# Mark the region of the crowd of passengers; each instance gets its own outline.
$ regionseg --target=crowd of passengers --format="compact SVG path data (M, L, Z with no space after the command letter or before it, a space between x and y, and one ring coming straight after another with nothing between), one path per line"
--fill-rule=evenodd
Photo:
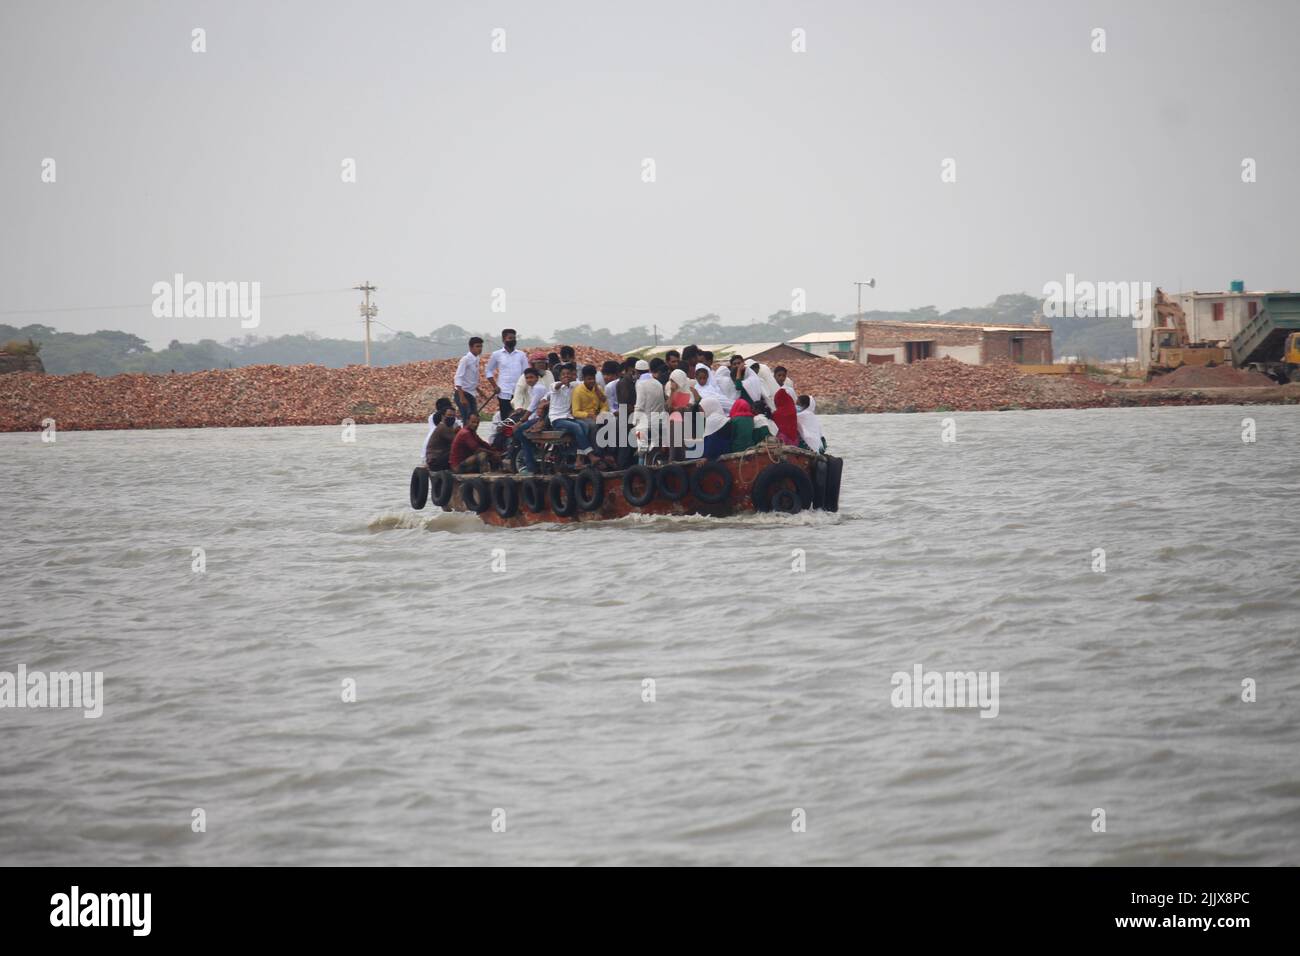
M567 463L609 471L660 459L713 458L770 441L824 453L826 446L813 397L798 394L786 369L749 361L737 354L715 367L713 353L691 345L650 360L631 358L578 367L572 346L562 346L558 353L518 351L514 329L502 331L503 347L492 353L480 374L483 339L472 337L453 377L454 396L438 398L424 443L424 462L430 470L475 473L515 469L520 476L536 474L540 432L560 432L568 436ZM486 438L480 435L479 391L484 383L490 388L485 404L496 403ZM612 443L598 438L613 428L626 427L629 432Z

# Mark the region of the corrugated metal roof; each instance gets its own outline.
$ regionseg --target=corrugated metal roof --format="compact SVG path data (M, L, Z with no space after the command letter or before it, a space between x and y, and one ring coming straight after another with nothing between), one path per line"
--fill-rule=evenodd
M985 331L1013 331L1050 332L1051 328L1047 326L1019 325L1014 324L996 325L976 323L927 322L862 320L862 324L874 326L885 326L902 329L910 327L935 328L977 329Z
M738 353L745 356L756 354L787 343L777 342L722 344L702 344L698 346L701 350L713 352L716 357ZM685 346L665 344L658 346L651 346L633 350L627 354L636 354L647 358L661 356L672 350L681 352Z
M851 341L855 340L855 329L830 332L811 332L791 339L785 344L817 343Z

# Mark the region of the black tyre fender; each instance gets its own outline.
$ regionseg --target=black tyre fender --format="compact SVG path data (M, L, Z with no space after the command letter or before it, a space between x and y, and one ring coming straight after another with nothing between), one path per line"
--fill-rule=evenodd
M548 508L548 498L547 483L540 479L525 478L522 483L521 496L524 507L533 514L540 514Z
M503 518L512 518L518 513L520 502L520 487L512 478L501 478L490 482L492 505L496 513Z
M751 497L757 511L766 512L773 510L775 494L782 483L791 482L798 497L799 511L811 507L813 495L813 485L808 473L790 462L778 462L768 466L760 473L755 481Z
M691 483L685 469L681 464L672 463L659 469L656 483L660 494L669 501L679 501L690 491Z
M700 502L711 504L722 502L730 495L734 483L734 479L729 469L720 463L715 461L700 463L690 470L690 487L693 497ZM715 474L720 476L722 483L721 490L708 492L703 485L707 477Z
M787 487L781 487L772 492L771 507L773 511L782 513L795 514L802 510L800 501L796 492Z
M633 465L625 471L622 481L622 490L625 500L634 507L642 507L653 501L657 491L656 471L645 465ZM641 479L644 483L644 490L638 493L634 489L635 479Z
M454 479L450 471L443 470L434 473L430 476L429 487L429 497L433 504L439 507L444 507L449 503L454 487Z
M578 507L578 502L573 479L565 475L556 475L551 478L548 487L548 498L551 509L556 515L563 517L570 517L576 514Z
M417 466L412 472L410 487L410 504L413 509L420 510L426 506L429 490L429 477L427 468Z
M840 493L843 464L843 459L838 457L826 455L827 473L825 496L822 506L825 511L838 512L838 501Z
M605 500L604 477L597 468L588 467L583 469L574 479L574 485L578 508L584 511L594 511L602 506Z
M488 481L480 477L472 477L464 480L461 485L462 498L467 508L475 513L482 513L491 503L491 492Z
M814 462L812 475L813 485L813 499L812 508L817 509L825 509L828 467L825 458L819 456Z

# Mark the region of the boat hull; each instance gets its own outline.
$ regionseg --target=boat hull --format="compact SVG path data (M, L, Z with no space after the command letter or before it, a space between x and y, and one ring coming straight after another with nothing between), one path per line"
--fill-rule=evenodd
M818 462L838 461L800 448L770 445L722 456L715 461L730 473L732 480L730 492L719 502L700 501L689 489L677 500L670 500L659 490L647 504L635 505L628 500L623 487L624 471L604 472L604 499L592 510L578 509L568 517L556 513L549 500L543 510L535 513L529 510L521 499L516 514L504 518L490 503L477 514L484 523L501 527L522 527L543 523L569 523L613 520L634 514L657 515L702 515L723 517L761 510L755 503L754 495L759 476L765 469L780 463L787 463L807 475L814 490L813 506L822 510L835 510L838 503L838 470L834 471L833 495L826 495L824 469L819 480ZM469 478L480 477L488 482L533 480L510 474L485 474L480 476L456 474L450 498L443 511L475 513L465 500L464 489ZM682 462L687 474L704 464L703 460ZM548 481L550 476L538 476Z

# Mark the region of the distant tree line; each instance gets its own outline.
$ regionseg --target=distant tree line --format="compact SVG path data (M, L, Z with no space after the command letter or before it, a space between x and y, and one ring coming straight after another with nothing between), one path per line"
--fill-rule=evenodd
M210 338L187 344L174 339L166 348L153 350L143 338L121 331L105 330L87 334L61 332L44 325L13 326L0 324L0 342L29 339L38 345L45 368L51 374L86 372L107 376L124 372L185 372L263 364L317 364L336 368L363 362L362 344L358 340L326 338L310 333L268 337L247 336L220 343ZM858 316L777 311L760 322L726 325L718 315L709 314L684 322L676 333L660 332L660 342L711 344L788 340L811 331L852 330ZM383 366L461 356L471 334L485 338L485 351L499 347L499 329L474 332L450 323L421 336L406 331L389 334L371 343L372 364ZM1119 359L1134 353L1134 335L1129 319L1045 319L1054 330L1053 347L1056 356L1070 355L1091 360ZM1041 300L1027 295L1010 293L981 308L961 308L941 313L931 305L902 312L874 310L862 313L865 320L997 323L1028 323L1041 318ZM642 325L620 333L584 325L557 329L549 339L520 338L521 348L551 343L585 344L621 354L653 343L652 330Z

